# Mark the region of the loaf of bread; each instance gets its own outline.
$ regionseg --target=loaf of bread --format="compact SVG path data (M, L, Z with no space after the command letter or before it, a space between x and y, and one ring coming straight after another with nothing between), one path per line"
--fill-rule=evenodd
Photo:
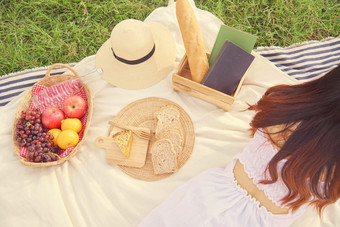
M122 153L128 158L130 157L131 150L133 139L133 134L131 130L125 130L115 134L112 136L115 142L118 146Z
M172 173L177 171L177 157L173 145L170 140L166 139L159 139L161 140L156 140L152 145L150 151L152 156L151 156L154 172L156 174Z
M176 14L183 41L187 56L193 82L194 81L200 83L205 75L209 68L208 58L206 54L204 43L198 22L194 12L191 6L187 0L176 0Z

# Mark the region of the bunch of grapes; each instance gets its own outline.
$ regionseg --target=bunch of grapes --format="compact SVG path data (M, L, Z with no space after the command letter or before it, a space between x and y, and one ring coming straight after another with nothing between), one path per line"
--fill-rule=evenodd
M57 149L54 145L53 140L54 139L53 135L47 132L48 129L44 128L41 121L41 115L39 109L34 108L26 111L22 111L21 115L19 119L16 124L16 130L15 139L19 142L21 147L27 147L27 151L26 160L34 162L45 162L56 161L58 158L57 152L56 154Z

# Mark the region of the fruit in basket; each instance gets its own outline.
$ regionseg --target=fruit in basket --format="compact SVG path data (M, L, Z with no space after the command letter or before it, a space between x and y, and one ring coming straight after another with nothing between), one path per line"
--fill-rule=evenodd
M62 111L56 107L48 107L42 112L41 117L42 122L43 126L49 129L58 128L60 128L61 124L61 121L65 119L65 115L64 115L63 111Z
M32 141L31 145L27 147L27 152L26 159L27 161L36 162L47 162L56 161L58 157L58 156L54 151L53 143L50 139L47 133L46 136L43 136L38 139Z
M87 109L87 101L81 97L76 95L72 95L65 99L63 103L63 110L67 117L72 118L81 118L85 113Z
M15 139L19 142L21 147L24 146L30 146L33 140L38 138L42 136L44 132L43 125L42 127L41 121L41 117L40 113L38 109L33 109L26 111L22 111L21 115L19 119L16 123L15 135Z
M61 130L64 130L69 129L73 130L78 133L80 132L82 128L82 124L80 120L77 118L68 118L66 119L61 121Z
M41 117L39 109L30 109L26 111L22 111L21 115L19 119L16 123L16 129L15 139L20 143L20 147L27 147L26 161L35 162L48 162L57 160L58 156L55 152L53 141L54 138L53 135L45 130L41 122Z
M60 148L65 150L65 149L76 146L79 141L79 137L77 133L74 130L68 129L64 130L62 130L57 139L57 144Z
M55 129L51 129L48 131L51 135L52 133L53 139L54 146L55 145L57 145L57 139L59 135L61 132L61 130L57 128L53 128Z

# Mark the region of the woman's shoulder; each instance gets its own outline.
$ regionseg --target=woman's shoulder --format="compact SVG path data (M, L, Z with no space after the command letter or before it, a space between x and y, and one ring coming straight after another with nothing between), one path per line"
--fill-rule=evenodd
M263 131L264 135L273 146L278 150L282 149L281 148L291 135L297 127L297 124L292 125L288 126L284 124L279 125L270 126L263 128Z

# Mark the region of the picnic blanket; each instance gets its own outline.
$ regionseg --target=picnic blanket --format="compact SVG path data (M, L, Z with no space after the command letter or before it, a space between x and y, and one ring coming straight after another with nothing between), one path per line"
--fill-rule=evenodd
M0 226L112 226L127 227L136 226L147 214L176 188L202 171L214 167L225 167L236 153L240 152L250 140L247 130L253 113L244 110L248 103L255 103L268 87L279 84L294 84L317 78L332 69L335 65L340 64L340 37L331 37L324 40L308 42L285 48L277 47L261 47L252 52L255 59L246 74L244 83L230 111L226 112L213 105L183 93L174 91L171 87L172 72L163 80L150 88L138 90L126 90L114 87L103 80L95 69L95 56L90 56L77 63L69 63L81 75L86 75L88 85L93 95L93 116L86 141L76 156L61 165L42 168L35 168L23 166L14 152L12 145L12 127L15 111L26 90L45 75L47 67L36 68L6 75L0 78L0 164ZM118 166L106 163L104 150L96 147L93 143L97 137L107 135L109 126L107 122L115 117L120 110L128 104L145 97L162 97L175 102L185 110L193 121L196 137L193 153L187 163L175 174L162 180L149 182L135 179L127 175ZM176 67L185 52L176 19L174 2L168 6L157 8L147 17L145 21L157 21L167 26L175 37L177 45ZM322 220L311 207L292 226L340 226L340 201L326 208ZM207 51L211 50L220 26L222 22L209 12L196 8L192 0L190 1L193 6L203 33ZM64 69L53 70L52 75L62 73Z

